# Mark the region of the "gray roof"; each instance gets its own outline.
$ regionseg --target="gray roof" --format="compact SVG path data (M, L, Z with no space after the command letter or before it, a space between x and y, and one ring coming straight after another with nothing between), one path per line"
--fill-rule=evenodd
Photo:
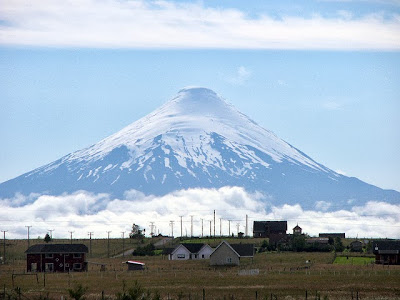
M86 245L82 244L39 244L31 246L24 252L27 253L88 253L88 249Z
M242 257L253 257L254 255L254 244L230 244L231 247Z

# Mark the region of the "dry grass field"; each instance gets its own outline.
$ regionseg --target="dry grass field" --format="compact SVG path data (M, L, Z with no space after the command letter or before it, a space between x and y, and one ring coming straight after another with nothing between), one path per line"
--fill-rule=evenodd
M133 258L146 263L146 271L127 271L127 266L123 263L128 257L107 258L107 240L93 240L93 257L89 261L106 264L106 271L101 273L98 265L90 264L88 272L66 274L56 273L38 274L38 283L35 276L16 276L12 281L12 274L24 273L26 267L22 249L12 254L12 249L26 248L26 241L16 241L16 246L8 245L10 253L15 256L7 264L0 266L0 299L5 288L7 296L12 294L18 299L17 293L13 292L17 286L21 291L21 299L43 299L47 295L52 299L68 299L67 290L81 284L88 289L85 295L87 299L97 299L106 298L114 298L118 292L122 292L124 283L128 289L137 280L142 287L153 292L158 291L163 299L203 299L203 292L206 299L307 299L326 299L375 299L400 299L400 266L382 266L371 264L356 265L346 264L333 264L334 253L258 253L253 259L242 260L240 267L226 267L216 268L208 266L208 261L170 261L161 256ZM122 251L121 239L110 242L110 247L117 253ZM241 270L259 269L258 275L238 275ZM126 240L124 248L135 247L135 242ZM306 264L306 259L312 263Z

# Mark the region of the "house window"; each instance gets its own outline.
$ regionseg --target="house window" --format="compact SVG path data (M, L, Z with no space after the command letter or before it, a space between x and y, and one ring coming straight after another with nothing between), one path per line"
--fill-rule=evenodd
M185 258L185 254L177 254L177 258L180 259L184 259Z
M46 253L45 256L45 258L53 258L53 254Z
M45 271L48 272L53 272L54 270L54 264L52 263L46 263L45 266Z
M81 258L82 256L82 254L80 253L74 253L73 256L73 258Z
M206 255L202 254L202 258L205 258L205 256Z
M74 263L73 265L73 269L76 270L81 270L82 268L82 267L81 263Z
M232 263L232 258L231 257L227 257L226 260L227 263Z

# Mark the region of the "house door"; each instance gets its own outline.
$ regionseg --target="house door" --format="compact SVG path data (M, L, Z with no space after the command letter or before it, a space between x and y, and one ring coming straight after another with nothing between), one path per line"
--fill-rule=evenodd
M46 262L45 267L46 272L54 272L54 264L52 263L47 263Z

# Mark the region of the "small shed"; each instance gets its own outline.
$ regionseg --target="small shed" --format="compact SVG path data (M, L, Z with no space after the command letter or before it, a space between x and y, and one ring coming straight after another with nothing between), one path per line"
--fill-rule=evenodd
M125 263L128 265L128 271L143 270L145 269L145 263L140 262L136 261L130 261L132 260L124 262Z

